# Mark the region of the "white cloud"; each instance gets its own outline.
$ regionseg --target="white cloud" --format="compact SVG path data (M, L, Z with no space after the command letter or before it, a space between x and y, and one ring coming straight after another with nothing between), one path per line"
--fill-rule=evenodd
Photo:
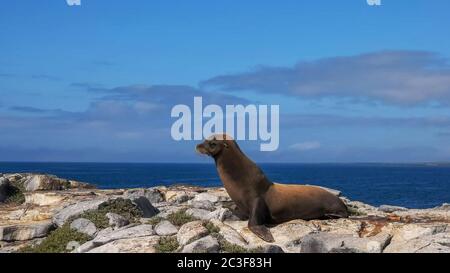
M321 143L317 141L306 141L308 142L303 142L294 144L289 147L290 149L298 151L306 151L318 149L321 147Z
M358 55L318 59L313 61L301 62L292 67L272 67L262 66L255 70L248 72L217 76L201 83L206 86L215 86L227 91L234 92L242 90L250 90L258 92L281 94L306 98L349 98L378 101L387 103L407 106L437 102L446 105L450 104L450 70L449 59L431 52L419 51L402 51L388 51L374 52Z

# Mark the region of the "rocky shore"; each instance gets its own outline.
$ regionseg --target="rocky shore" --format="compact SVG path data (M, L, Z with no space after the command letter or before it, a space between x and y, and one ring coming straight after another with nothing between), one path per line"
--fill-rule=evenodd
M352 216L346 219L302 221L297 219L271 228L275 243L265 243L248 230L246 221L239 220L233 213L235 206L223 188L206 188L190 186L178 186L129 189L99 190L87 183L62 179L51 175L29 174L0 174L0 252L62 252L85 253L124 252L263 252L267 253L282 252L306 253L315 252L413 253L430 252L435 253L450 252L450 204L428 209L410 209L392 206L376 207L343 197L339 191L329 189L332 193L341 197L350 209Z

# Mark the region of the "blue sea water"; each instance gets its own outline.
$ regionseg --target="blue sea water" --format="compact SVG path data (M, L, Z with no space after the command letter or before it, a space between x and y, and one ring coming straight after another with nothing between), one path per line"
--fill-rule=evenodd
M402 164L267 164L259 165L272 181L285 183L314 184L337 189L352 200L357 200L376 205L386 204L403 206L411 208L426 208L440 205L445 202L450 202L450 165ZM72 179L91 183L103 188L148 187L159 185L188 184L203 186L221 186L214 164L139 163L10 163L0 162L0 173L27 172L33 172L53 174L63 178Z

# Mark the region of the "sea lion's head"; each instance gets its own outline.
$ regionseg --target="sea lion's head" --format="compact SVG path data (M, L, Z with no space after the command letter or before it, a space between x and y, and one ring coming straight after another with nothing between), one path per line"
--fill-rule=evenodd
M208 138L202 143L197 145L196 147L196 151L201 154L204 154L212 157L216 157L220 155L224 150L230 148L231 145L233 145L234 141L231 137L225 134L215 134Z

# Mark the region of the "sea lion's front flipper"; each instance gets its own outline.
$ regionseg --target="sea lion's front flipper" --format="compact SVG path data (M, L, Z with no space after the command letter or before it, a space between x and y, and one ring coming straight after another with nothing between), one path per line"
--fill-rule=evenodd
M249 217L248 228L260 238L265 241L270 242L274 242L274 239L270 231L264 224L269 220L270 216L269 211L265 202L263 198L257 198L254 202L251 212Z

